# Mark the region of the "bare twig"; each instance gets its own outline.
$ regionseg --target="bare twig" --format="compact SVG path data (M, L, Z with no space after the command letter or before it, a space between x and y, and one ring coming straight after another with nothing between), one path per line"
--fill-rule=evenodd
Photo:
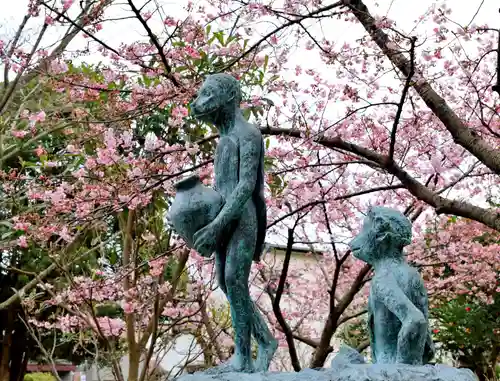
M135 5L132 0L127 0L129 5L136 17L143 26L147 33L151 41L157 50L163 65L166 71L166 77L171 80L172 83L177 87L182 87L181 83L178 81L172 73L172 68L169 63L163 51L163 49L159 42L157 36L153 32L149 26L146 21L142 16L139 9Z
M326 201L320 200L316 201L314 201L306 204L290 212L274 221L267 226L268 229L273 226L274 226L280 222L291 216L300 212L310 207L313 207L320 204L324 203Z
M287 247L283 264L283 266L276 293L272 304L273 312L285 335L289 350L290 357L293 368L298 373L301 369L301 365L297 353L292 332L285 320L281 311L280 304L281 299L284 289L286 278L287 278L294 239L294 229L288 228L288 234Z
M393 160L396 138L397 129L401 116L406 98L410 87L412 82L411 82L415 72L415 49L416 37L410 37L410 69L405 82L402 93L400 101L398 106L394 120L391 135L390 145L388 159L392 161Z

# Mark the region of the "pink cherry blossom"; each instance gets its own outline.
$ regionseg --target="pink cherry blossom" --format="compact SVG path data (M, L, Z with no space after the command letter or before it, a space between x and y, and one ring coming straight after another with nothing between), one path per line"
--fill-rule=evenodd
M20 236L17 241L17 244L19 247L26 248L28 247L28 244L27 239L25 235L21 236Z
M47 153L45 149L41 146L39 145L34 151L37 156L39 157L46 154Z
M21 139L25 137L25 136L30 133L28 131L18 130L14 130L10 133L15 137Z

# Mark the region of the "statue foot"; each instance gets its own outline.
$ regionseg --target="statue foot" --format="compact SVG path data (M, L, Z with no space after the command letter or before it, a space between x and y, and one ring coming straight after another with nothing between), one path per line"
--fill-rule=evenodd
M248 373L252 373L255 371L253 365L251 361L242 361L238 356L234 356L226 362L214 367L208 369L203 372L205 374L213 375L217 374L235 372Z
M272 359L278 347L278 342L274 339L265 345L259 345L255 369L256 372L267 372L269 368Z

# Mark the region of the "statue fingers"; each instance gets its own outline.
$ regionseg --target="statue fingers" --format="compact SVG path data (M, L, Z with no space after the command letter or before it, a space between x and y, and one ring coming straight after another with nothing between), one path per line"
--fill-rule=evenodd
M210 243L206 243L204 244L198 245L196 250L197 250L200 255L204 257L210 257L212 254L214 250L211 247Z

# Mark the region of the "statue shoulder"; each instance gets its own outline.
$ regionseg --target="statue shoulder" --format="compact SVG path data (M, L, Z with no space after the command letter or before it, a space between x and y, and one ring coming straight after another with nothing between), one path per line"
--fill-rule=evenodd
M242 141L249 142L253 142L254 144L258 143L260 145L263 141L263 136L258 126L250 123L244 123L239 126L237 131L238 137L241 143Z

